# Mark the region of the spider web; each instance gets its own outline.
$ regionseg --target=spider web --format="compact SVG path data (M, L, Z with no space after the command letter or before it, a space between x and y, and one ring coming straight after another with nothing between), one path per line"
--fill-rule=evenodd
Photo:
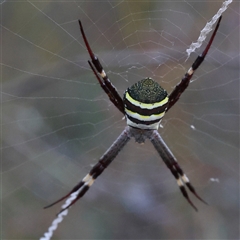
M8 1L1 1L1 8L1 161L2 239L37 239L42 236L59 210L60 204L45 211L43 207L64 195L80 180L84 177L125 127L125 122L121 114L111 103L97 82L87 63L89 57L81 37L77 21L80 18L93 50L99 57L112 82L122 96L126 88L142 78L151 77L160 83L169 93L174 88L196 57L203 49L207 42L187 59L186 49L197 39L201 30L222 5L221 1L194 2L190 1ZM175 180L149 142L139 146L132 140L124 149L83 198L72 207L68 215L55 233L54 239L239 239L239 233L239 10L239 2L233 2L224 14L219 30L207 57L195 74L190 85L177 104L166 115L162 121L162 127L159 131L200 195L211 205L206 206L190 195L199 210L198 214L190 207L180 193Z

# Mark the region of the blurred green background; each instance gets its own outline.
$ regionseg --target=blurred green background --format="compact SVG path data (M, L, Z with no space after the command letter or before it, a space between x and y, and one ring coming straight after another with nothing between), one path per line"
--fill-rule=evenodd
M86 33L93 50L99 57L112 82L122 95L126 88L142 78L151 77L158 81L169 93L175 87L196 57L194 52L186 63L186 50L192 42L196 41L201 30L221 6L222 2L168 1L31 1L3 1L1 5L1 120L2 157L1 162L2 239L39 239L48 228L60 208L60 204L44 211L43 207L51 203L67 193L76 183L84 177L91 167L124 129L125 122L99 86L87 63L89 58L81 37L77 20L81 19ZM175 180L149 142L142 146L137 144L132 140L81 200L74 205L55 233L53 239L239 239L239 22L239 2L235 1L225 13L215 40L206 59L194 76L191 84L180 100L164 118L159 131L189 177L199 194L208 202L209 206L204 205L191 195L190 196L199 209L198 214L190 207L179 191ZM196 52L201 53L206 43Z

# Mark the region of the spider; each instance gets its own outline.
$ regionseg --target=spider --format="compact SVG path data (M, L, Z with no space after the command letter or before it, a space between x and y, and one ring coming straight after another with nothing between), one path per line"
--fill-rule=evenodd
M220 24L221 18L220 17L208 43L202 54L198 56L192 65L181 80L175 87L171 93L169 94L155 81L149 77L139 81L127 89L124 94L123 98L121 98L117 90L109 79L96 55L93 52L86 37L81 21L79 19L79 24L81 33L88 52L92 61L88 61L88 62L101 87L108 96L110 100L115 106L125 117L127 125L120 135L92 168L88 174L65 196L53 203L45 207L46 208L50 207L69 197L72 194L78 192L76 198L66 207L61 210L61 212L67 209L71 206L87 192L96 179L109 165L128 142L133 137L137 143L144 143L146 139L149 139L160 156L176 180L181 192L191 206L197 211L196 207L190 199L186 188L200 200L206 204L207 204L196 192L194 188L178 163L175 157L162 138L158 131L161 120L166 112L170 110L188 86L191 78L196 70L202 63L210 48Z

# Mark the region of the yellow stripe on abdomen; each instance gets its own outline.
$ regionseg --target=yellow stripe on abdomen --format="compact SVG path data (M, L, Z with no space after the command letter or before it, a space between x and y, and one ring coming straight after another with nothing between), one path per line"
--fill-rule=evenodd
M162 101L154 103L143 103L132 98L128 92L126 92L125 97L126 99L134 105L145 109L151 109L162 106L167 103L168 103L168 96L163 99Z

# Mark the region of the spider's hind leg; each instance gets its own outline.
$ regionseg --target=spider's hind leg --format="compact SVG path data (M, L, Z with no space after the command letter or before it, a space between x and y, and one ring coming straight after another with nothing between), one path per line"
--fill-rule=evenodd
M149 138L152 143L162 159L173 175L177 181L177 183L183 195L187 200L192 207L197 211L196 207L190 199L186 190L185 185L186 185L189 190L200 200L206 204L207 204L196 192L194 188L190 182L188 178L179 165L176 159L171 151L161 137L157 130L154 130Z
M68 202L69 198L74 197L65 208L64 204L64 206L60 213L72 206L77 200L84 196L84 195L89 189L94 182L96 178L102 174L102 173L115 158L117 155L127 143L130 139L131 135L129 131L129 127L126 127L125 129L104 154L100 159L92 168L88 174L66 195L60 199L49 205L44 208L48 208L56 204L65 199L68 199L67 202ZM74 194L74 196L71 195Z
M175 161L174 166L179 174L180 174L181 178L183 182L194 195L201 201L208 205L208 203L204 200L196 193L195 189L190 182L188 178L181 168L177 162L176 163Z

